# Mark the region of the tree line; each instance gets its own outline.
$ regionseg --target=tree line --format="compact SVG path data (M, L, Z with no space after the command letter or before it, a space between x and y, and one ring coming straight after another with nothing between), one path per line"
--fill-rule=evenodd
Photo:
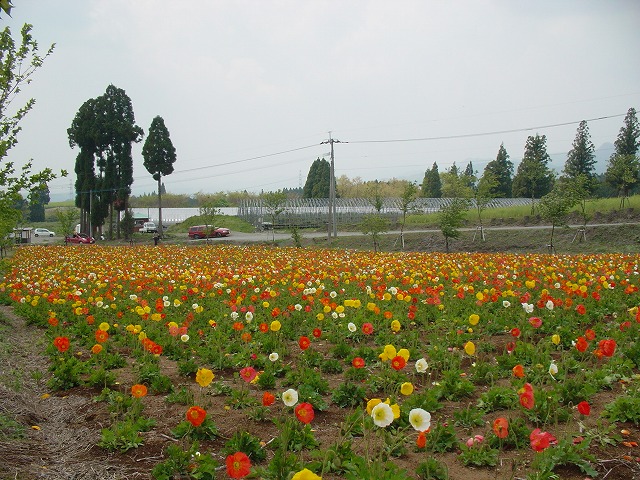
M134 222L129 213L129 201L133 176L132 144L142 141L144 130L136 124L132 103L124 90L110 84L103 95L88 100L81 105L67 132L70 147L79 149L75 164L76 181L75 186L76 193L75 204L80 210L80 221L83 231L95 231L107 223L107 231L110 238L114 237L114 229L119 239L124 232L125 238L131 234ZM158 203L161 209L162 193L162 177L171 174L176 157L176 152L162 117L156 116L152 121L142 152L145 168L158 183ZM124 225L120 224L121 214L124 210Z

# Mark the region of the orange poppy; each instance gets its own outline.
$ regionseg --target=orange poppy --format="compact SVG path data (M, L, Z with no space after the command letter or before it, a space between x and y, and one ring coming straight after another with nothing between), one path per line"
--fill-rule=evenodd
M519 365L514 366L512 370L513 371L513 375L518 378L522 378L525 376L523 367L521 364L517 364Z
M584 336L579 336L575 344L576 349L581 352L585 352L589 345Z
M391 361L391 365L394 369L399 371L399 370L403 369L406 364L406 360L401 356L397 355Z
M421 448L419 449L425 448L426 444L426 431L420 431L416 440L416 444L417 448Z
M70 340L66 337L56 337L53 342L53 345L61 352L65 352L69 349L70 345Z
M365 366L365 360L360 357L355 357L352 361L352 366L357 369L362 368Z
M262 400L263 406L268 406L272 405L275 401L275 396L269 392L264 392Z
M186 415L186 420L190 423L195 427L200 426L204 421L206 417L206 411L202 408L198 406L192 406L187 410Z
M508 420L503 417L499 417L494 421L493 426L493 430L497 437L502 439L508 437Z
M617 345L615 340L611 339L606 339L600 341L598 346L604 356L608 357L612 357L615 352L616 347Z
M299 345L302 350L305 350L309 348L310 344L311 343L309 338L305 336L301 336L299 339Z
M147 388L145 385L141 384L136 384L131 387L131 392L133 397L137 398L141 398L147 395Z
M227 472L228 476L232 478L243 478L250 474L251 463L249 457L245 453L241 452L237 452L232 455L230 455L226 458L226 462Z
M95 334L95 338L98 343L103 343L108 339L109 335L107 332L102 330L98 329Z

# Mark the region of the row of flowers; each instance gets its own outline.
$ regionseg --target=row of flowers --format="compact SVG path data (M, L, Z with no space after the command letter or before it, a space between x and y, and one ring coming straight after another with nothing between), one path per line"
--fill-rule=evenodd
M402 413L397 398L408 398L438 388L448 370L458 369L462 357L470 360L459 378L474 377L476 368L491 366L499 377L510 381L522 410L535 412L538 391L556 387L558 380L575 376L577 361L586 372L601 368L608 359L631 358L640 322L638 287L638 256L600 255L578 257L490 255L381 254L246 247L185 248L176 246L159 249L94 247L90 250L36 247L19 250L0 289L0 295L15 304L18 311L49 330L52 352L99 364L103 358L132 348L154 357L162 355L177 360L194 357L199 367L192 372L201 389L213 384L215 368L204 359L212 358L211 351L220 351L219 370L232 368L253 393L259 382L279 369L295 370L323 344L348 346L343 367L393 378L395 391L387 398L370 386L363 408L379 430L392 426ZM310 398L301 398L297 388L282 389L277 395L273 386L262 393L262 406L269 407L279 398L305 426L315 420L318 409ZM424 449L429 437L432 413L419 406L405 410L405 420L414 430L416 446ZM558 443L552 433L531 427L529 431L530 447L540 452ZM248 474L251 462L239 452L227 458L227 472L235 479ZM208 415L203 405L192 405L186 412L186 420L194 429L202 426ZM509 419L503 415L492 421L492 432L502 440L510 433ZM586 395L574 403L580 415L589 417L591 408ZM134 384L130 394L137 399L147 395L147 384ZM484 441L484 435L475 435L466 442L470 448ZM316 478L301 469L294 478Z

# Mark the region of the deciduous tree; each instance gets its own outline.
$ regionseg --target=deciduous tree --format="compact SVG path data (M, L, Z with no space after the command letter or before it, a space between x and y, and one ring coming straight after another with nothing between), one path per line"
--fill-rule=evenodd
M400 235L402 248L403 250L405 246L404 235L404 229L405 227L407 214L411 211L412 206L415 201L418 194L418 188L415 183L409 182L406 186L400 199L400 205L399 205L402 216Z
M538 206L541 217L550 222L552 226L548 248L550 253L555 253L555 248L553 243L555 228L566 225L566 220L569 212L573 206L578 202L574 195L574 191L566 187L559 181L549 193L542 197Z
M441 207L438 217L438 221L440 229L445 239L445 249L448 254L449 248L450 239L455 239L460 236L460 232L459 228L463 225L467 210L469 206L469 200L462 198L453 198L451 202Z
M287 200L286 194L280 190L272 192L266 192L261 195L263 205L269 218L270 218L272 226L272 241L275 241L275 229L277 222L277 218L281 213L285 211L285 204Z
M53 44L42 57L39 52L37 43L32 36L32 26L26 23L21 30L21 39L19 44L14 40L8 27L0 32L0 243L7 242L8 235L22 218L22 212L14 206L22 197L21 192L28 192L30 200L39 194L39 188L57 176L48 168L36 173L32 173L32 161L27 161L17 168L13 161L6 161L10 151L18 142L18 135L22 128L20 124L22 120L35 104L35 100L31 99L15 111L10 111L11 104L30 81L36 70L42 66L44 61L53 51ZM5 1L1 6L3 11L9 15L11 3ZM64 169L59 175L66 176Z
M374 252L379 251L379 243L380 235L388 230L389 226L389 223L387 219L379 213L365 215L361 224L361 232L366 235L371 235L374 247Z

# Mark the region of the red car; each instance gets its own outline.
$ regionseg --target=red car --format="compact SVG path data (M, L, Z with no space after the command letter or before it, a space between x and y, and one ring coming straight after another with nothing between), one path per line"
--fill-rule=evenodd
M194 239L202 239L208 237L224 237L229 236L230 232L229 228L220 227L216 227L201 225L190 227L188 233L189 238Z
M95 243L95 239L83 233L75 233L71 236L65 236L65 243L80 244L91 244Z

